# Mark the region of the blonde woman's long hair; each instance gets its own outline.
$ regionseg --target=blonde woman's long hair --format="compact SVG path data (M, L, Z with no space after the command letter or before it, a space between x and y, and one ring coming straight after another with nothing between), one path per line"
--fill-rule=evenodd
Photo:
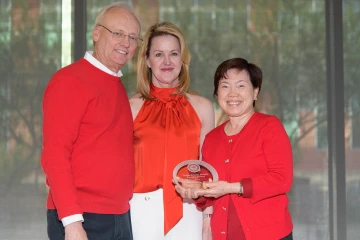
M189 92L190 80L189 69L190 57L190 53L187 47L184 36L181 30L175 25L169 22L161 22L153 25L148 29L145 35L144 40L140 48L138 53L137 72L137 92L141 94L142 98L150 100L154 99L150 94L150 87L152 75L151 69L147 65L146 60L149 56L152 39L159 36L171 35L177 38L179 42L180 46L180 51L182 62L181 70L179 76L179 84L175 93L185 94Z

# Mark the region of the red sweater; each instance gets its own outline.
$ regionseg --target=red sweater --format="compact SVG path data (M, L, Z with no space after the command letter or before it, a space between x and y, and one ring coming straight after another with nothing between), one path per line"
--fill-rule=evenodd
M286 236L291 232L293 227L291 217L288 208L288 199L286 194L291 188L293 176L292 153L289 139L280 121L275 117L255 112L241 132L233 136L227 136L224 131L225 123L214 129L206 136L202 150L204 161L208 162L217 170L220 180L231 182L244 182L244 196L240 197L236 194L229 194L216 199L208 199L203 203L199 198L198 205L203 206L214 205L214 212L211 221L213 240L226 240L238 239L238 237L228 235L228 218L233 219L237 214L247 240L277 240ZM234 204L236 215L228 213L230 198Z
M129 103L125 89L119 77L112 76L95 67L84 58L54 73L45 91L43 102L43 150L41 158L41 163L50 189L47 202L47 209L57 209L60 219L70 215L86 212L106 214L121 214L129 211L129 199L131 199L134 182L133 135L133 123Z

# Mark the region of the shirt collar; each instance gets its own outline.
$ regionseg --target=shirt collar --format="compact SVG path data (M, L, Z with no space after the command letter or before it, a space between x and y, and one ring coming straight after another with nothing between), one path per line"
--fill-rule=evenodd
M120 69L117 73L116 73L107 68L106 66L99 61L92 55L94 53L91 51L86 51L84 58L93 65L99 69L113 76L115 76L120 77L124 75L122 73Z

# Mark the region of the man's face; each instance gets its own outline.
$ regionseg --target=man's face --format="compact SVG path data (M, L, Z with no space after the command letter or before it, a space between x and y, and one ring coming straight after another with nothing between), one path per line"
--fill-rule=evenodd
M132 57L137 47L136 41L129 40L129 36L133 38L138 38L140 33L140 26L137 20L133 14L126 10L117 8L113 8L108 12L100 23L103 26L95 26L93 32L93 39L95 43L94 52L93 56L115 73L119 71ZM127 35L121 39L114 38L112 33L110 31Z

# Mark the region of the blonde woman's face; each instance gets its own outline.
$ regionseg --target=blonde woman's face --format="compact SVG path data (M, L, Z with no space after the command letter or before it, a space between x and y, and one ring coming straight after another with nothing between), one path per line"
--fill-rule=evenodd
M150 48L149 55L146 59L147 66L151 69L152 73L152 80L153 84L157 87L164 88L169 88L176 87L179 83L179 76L181 69L182 63L180 46L179 42L177 38L171 35L165 35L163 36L158 36L152 39Z

